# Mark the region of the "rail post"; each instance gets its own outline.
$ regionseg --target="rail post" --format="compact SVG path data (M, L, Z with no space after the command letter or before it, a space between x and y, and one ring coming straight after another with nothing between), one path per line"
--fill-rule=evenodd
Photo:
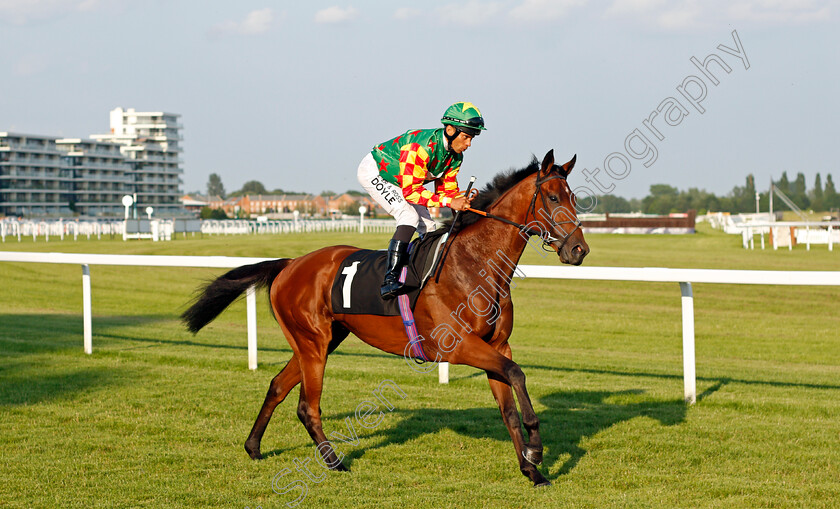
M695 349L694 312L692 286L690 282L679 282L682 296L683 353L684 375L684 398L686 403L693 404L696 402L696 372Z
M439 370L439 384L449 384L449 362L441 362L438 364Z
M252 370L257 370L257 337L256 314L256 295L255 286L250 286L246 292L246 307L248 346L248 368Z
M90 270L88 264L82 264L83 304L83 346L85 354L92 354L92 316L91 293Z

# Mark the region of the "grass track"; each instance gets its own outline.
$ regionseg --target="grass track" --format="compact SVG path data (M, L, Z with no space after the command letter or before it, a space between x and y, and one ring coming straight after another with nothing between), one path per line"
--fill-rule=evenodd
M516 323L511 342L515 358L525 369L547 450L543 470L555 485L535 491L516 468L512 446L482 372L452 365L450 386L439 386L434 375L418 375L399 360L349 338L329 360L322 407L326 432L345 430L345 420L382 380L393 379L407 395L371 429L358 428L359 445L340 444L352 474L327 473L318 483L295 471L295 461L306 462L318 476L313 444L294 414L297 388L277 410L263 441L264 461L251 462L241 448L272 376L284 365L291 352L261 296L259 310L260 369L247 371L245 307L241 300L195 337L186 333L176 319L199 282L223 272L215 269L92 267L94 355L82 354L81 272L78 266L0 263L0 507L284 507L298 492L274 493L271 480L285 468L278 489L300 478L309 490L300 507L757 507L835 507L840 497L840 288L695 285L699 403L691 408L683 405L679 287L673 284L522 280L514 291ZM815 245L812 250L744 251L738 238L703 229L693 236L588 236L592 251L586 265L809 270L840 270L840 254ZM384 247L385 235L324 234L190 239L165 243L79 240L6 242L0 250L292 257L332 243ZM559 263L528 250L522 263Z

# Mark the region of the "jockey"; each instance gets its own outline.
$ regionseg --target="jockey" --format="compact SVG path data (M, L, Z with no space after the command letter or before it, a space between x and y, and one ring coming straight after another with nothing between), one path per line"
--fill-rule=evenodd
M400 272L408 261L408 244L416 230L422 235L436 228L427 207L448 207L456 211L465 210L470 204L469 199L460 192L456 177L461 165L464 151L471 146L472 139L485 129L480 111L471 102L458 102L447 108L441 120L443 128L420 130L412 130L376 146L364 157L359 166L357 176L362 186L379 205L397 220L396 231L388 246L387 269L380 292L383 299L392 299L401 293ZM430 192L423 184L435 181L435 192Z

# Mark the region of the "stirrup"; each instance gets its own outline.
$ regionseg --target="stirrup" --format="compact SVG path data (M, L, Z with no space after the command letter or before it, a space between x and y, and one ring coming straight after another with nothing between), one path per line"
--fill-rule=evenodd
M404 284L397 280L393 282L384 282L380 288L380 293L381 297L385 300L391 300L404 293Z

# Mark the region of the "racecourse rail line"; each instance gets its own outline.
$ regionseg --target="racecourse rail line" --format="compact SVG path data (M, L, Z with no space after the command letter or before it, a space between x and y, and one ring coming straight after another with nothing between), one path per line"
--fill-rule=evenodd
M518 265L527 278L565 279L680 283L682 307L684 398L688 404L696 403L696 377L694 311L692 283L776 285L840 286L840 271L784 271L750 270L688 269L633 267L575 267L532 265ZM83 303L83 346L85 354L92 354L92 316L90 276L90 265L220 268L232 268L274 259L272 258L208 256L122 255L23 252L0 252L0 262L50 263L82 265ZM246 292L246 307L248 346L248 367L253 370L257 368L256 290L252 287ZM448 363L439 363L439 382L448 384Z

